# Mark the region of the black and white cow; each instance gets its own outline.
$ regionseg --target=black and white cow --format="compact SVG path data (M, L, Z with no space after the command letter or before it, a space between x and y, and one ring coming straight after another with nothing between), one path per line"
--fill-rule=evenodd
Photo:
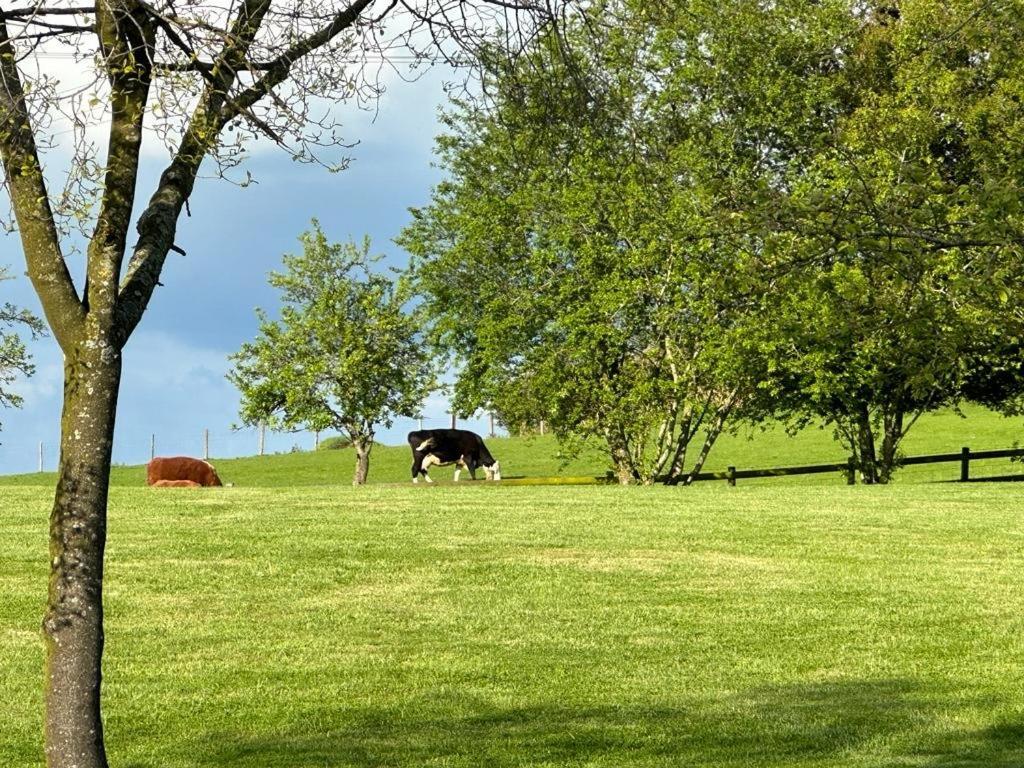
M407 440L413 451L412 478L414 483L418 482L420 473L429 482L433 482L427 473L430 466L457 464L453 480L458 481L462 468L467 469L474 480L477 467L483 466L488 480L501 480L500 465L489 452L480 436L471 431L454 429L436 429L409 432Z

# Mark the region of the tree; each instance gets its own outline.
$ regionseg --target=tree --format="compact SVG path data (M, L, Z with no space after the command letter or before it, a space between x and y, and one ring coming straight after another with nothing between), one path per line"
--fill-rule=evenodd
M0 157L30 277L66 363L58 480L51 520L51 575L43 629L46 640L45 746L48 766L106 766L100 703L103 620L102 585L110 459L124 345L141 320L175 240L179 215L187 204L204 158L225 174L244 160L246 149L256 137L268 137L298 159L318 161L321 148L343 142L331 117L317 122L315 105L376 96L380 88L367 61L465 59L460 53L498 35L509 50L570 10L567 2L471 0L250 0L180 4L167 0L106 0L74 6L34 1L0 12ZM135 221L137 241L128 243L138 192L140 150L146 130L166 145L171 158ZM65 261L68 231L77 225L86 239L86 276L79 290ZM74 82L61 83L52 54L70 52L76 60ZM107 127L106 148L92 146L89 127ZM76 139L69 162L48 147L69 149L66 136ZM67 179L62 194L50 194L52 178Z
M414 316L403 311L403 297L389 277L370 271L369 243L330 244L315 219L312 231L302 235L303 254L284 256L285 272L270 274L269 283L280 290L283 304L280 321L270 321L261 310L259 336L232 357L235 367L228 377L242 393L241 418L247 425L263 422L286 429L301 427L317 431L332 429L347 433L357 457L353 485L366 483L375 432L380 424L390 428L396 416L413 416L435 383L435 374L419 337L419 327Z
M866 481L887 480L896 464L899 444L920 413L963 398L972 367L1008 369L1002 357L1021 337L1023 167L1017 147L1022 134L1020 48L1022 32L1011 3L907 1L901 3L710 0L655 5L621 1L595 5L595 13L616 23L582 35L568 59L540 40L514 67L492 66L485 100L460 105L439 148L450 177L406 232L439 342L465 362L457 393L469 407L504 400L503 415L514 413L513 397L566 433L605 438L620 478L650 479L666 468L671 479L679 465L665 456L685 456L691 414L710 414L710 440L729 418L829 422L859 461Z
M619 482L680 481L697 473L728 419L756 404L755 379L737 355L758 275L747 270L715 232L716 214L708 205L710 178L696 172L701 142L679 139L661 102L664 85L650 59L651 27L644 8L606 2L592 9L594 18L615 19L595 32L585 21L575 30L569 59L554 39L541 39L511 66L491 61L482 99L462 101L445 119L449 133L438 142L448 179L438 187L428 208L417 210L399 242L414 254L416 285L423 296L434 341L462 364L454 395L461 411L493 406L509 424L545 419L569 443L595 438L604 442ZM705 442L689 470L684 470L689 445L699 438Z
M8 388L12 384L20 377L33 375L34 369L22 338L16 333L4 331L4 328L22 328L28 331L32 338L37 338L44 330L41 322L30 313L9 303L0 305L0 407L19 407L22 401L19 395ZM0 267L0 282L10 279L5 267Z
M788 251L790 267L778 293L774 372L778 398L793 414L834 424L840 439L856 458L865 483L887 482L898 464L898 446L920 414L993 388L978 383L1016 367L1005 357L1021 335L1020 297L1024 291L1024 228L1021 223L1021 164L1008 159L1001 142L1018 140L1023 125L1021 111L1005 109L1006 97L1024 86L1019 67L1020 30L1003 4L982 7L970 2L937 5L923 1L860 8L859 25L834 52L837 66L829 68L832 99L817 110L829 116L827 131L796 153L800 172L765 219L773 222L775 235Z

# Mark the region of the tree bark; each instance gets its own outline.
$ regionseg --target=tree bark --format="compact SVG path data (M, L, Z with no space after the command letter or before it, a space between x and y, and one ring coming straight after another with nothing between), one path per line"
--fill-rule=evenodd
M633 483L634 479L634 475L627 449L616 441L609 441L610 454L616 478L620 485L629 485Z
M891 414L887 414L884 420L884 428L881 463L879 475L879 482L888 483L892 476L895 468L897 450L903 434L904 413L897 405Z
M121 370L121 353L117 346L102 339L88 338L65 351L64 396L60 460L57 486L50 524L51 571L43 629L46 641L45 714L45 751L48 768L107 768L100 709L101 664L104 641L102 587L107 505L112 444Z
M857 414L857 426L858 456L863 484L874 484L878 482L877 462L874 441L874 436L871 424L870 415L866 407L862 407Z
M353 445L356 452L356 464L353 481L353 485L361 485L365 484L368 477L370 458L373 443L372 439L368 441L353 440Z

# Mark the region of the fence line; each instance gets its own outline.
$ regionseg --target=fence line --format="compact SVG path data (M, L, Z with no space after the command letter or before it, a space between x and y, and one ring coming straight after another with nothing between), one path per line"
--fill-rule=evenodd
M843 472L846 476L846 482L850 485L855 483L857 466L855 458L851 456L846 462L762 469L737 470L736 466L729 466L725 471L701 472L693 478L697 481L718 480L726 480L730 486L735 486L738 479L775 477L834 472ZM908 457L897 462L898 467L939 463L960 462L960 482L967 482L970 478L970 460L1024 457L1024 449L1020 448L979 451L972 452L969 447L963 447L959 453L936 454Z

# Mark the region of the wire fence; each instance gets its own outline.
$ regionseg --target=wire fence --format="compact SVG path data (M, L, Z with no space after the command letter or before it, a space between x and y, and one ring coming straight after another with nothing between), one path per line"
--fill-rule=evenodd
M145 464L151 457L184 455L212 459L275 454L315 450L322 441L338 434L334 432L315 433L310 431L281 432L257 427L235 429L227 424L204 426L183 425L180 429L147 430L143 424L119 424L116 430L113 449L113 464L118 465ZM0 474L21 474L56 470L59 457L59 440L55 424L53 434L36 436L13 433L0 433ZM453 422L451 414L433 413L417 418L399 418L390 429L381 429L374 438L379 442L392 445L404 444L407 432L417 429L451 428ZM472 430L485 437L507 434L489 414L482 413L467 419L456 418L454 423L459 428Z

